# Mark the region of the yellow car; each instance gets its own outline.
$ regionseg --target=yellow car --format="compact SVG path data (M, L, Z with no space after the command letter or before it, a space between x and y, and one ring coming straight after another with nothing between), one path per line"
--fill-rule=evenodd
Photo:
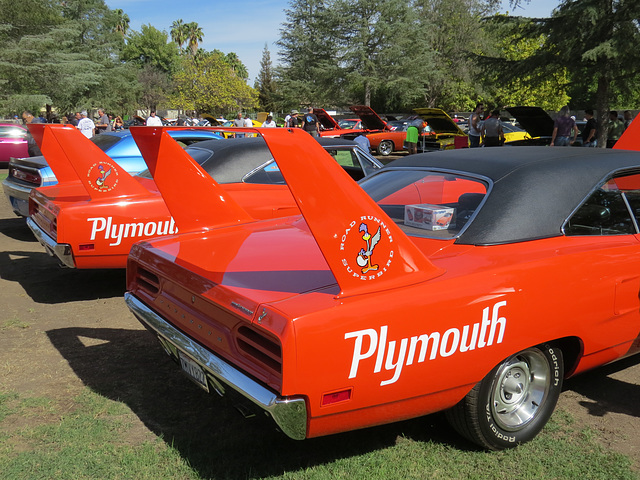
M468 147L468 136L451 118L446 112L438 108L418 108L413 110L418 116L427 122L427 130L433 134L426 137L422 137L418 145L418 149L425 151L441 150Z

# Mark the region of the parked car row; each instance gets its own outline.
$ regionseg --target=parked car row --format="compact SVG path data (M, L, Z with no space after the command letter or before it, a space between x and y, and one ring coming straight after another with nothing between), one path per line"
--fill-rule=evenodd
M130 252L118 254L118 265L127 264L126 304L188 378L205 391L228 395L270 417L284 434L299 440L358 429L443 411L455 431L485 449L508 449L533 439L551 416L566 378L640 351L640 152L640 124L631 126L621 140L622 149L517 148L440 150L406 157L381 167L372 157L342 138L317 141L300 129L240 129L260 138L208 140L183 148L169 128L131 127L131 134L149 170L135 177L71 127L41 125L30 127L59 183L35 188L29 199L30 224L48 250L70 266L96 268L90 261L129 241Z

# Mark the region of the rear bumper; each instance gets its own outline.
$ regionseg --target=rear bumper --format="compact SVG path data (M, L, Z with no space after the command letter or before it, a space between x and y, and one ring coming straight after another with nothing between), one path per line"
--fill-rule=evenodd
M36 224L31 218L27 218L27 224L34 234L37 240L44 246L47 253L58 258L63 265L70 268L74 268L76 267L72 252L71 246L68 244L58 244Z
M225 386L231 388L272 417L275 422L282 431L292 439L301 440L306 438L307 420L307 413L305 400L301 398L284 398L278 396L196 342L174 327L133 295L128 292L124 294L126 304L141 323L157 334L163 346L172 357L177 357L177 349L186 354L194 360L205 372L209 383L221 396L225 391Z
M28 200L32 187L26 187L12 183L5 179L2 184L4 192L12 207L15 213L21 216L27 217L29 215L28 206Z

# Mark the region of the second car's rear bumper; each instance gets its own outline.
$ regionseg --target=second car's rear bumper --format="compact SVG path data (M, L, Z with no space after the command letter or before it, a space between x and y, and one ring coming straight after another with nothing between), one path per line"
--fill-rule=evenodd
M32 231L39 242L44 246L47 253L58 258L63 265L72 268L76 267L72 252L71 246L68 244L58 244L47 234L39 227L37 223L30 218L27 218L27 224Z
M305 399L299 398L284 398L278 396L213 353L174 327L132 294L127 292L124 297L127 305L142 324L157 334L163 346L172 357L179 357L179 351L191 358L204 370L209 383L218 393L223 394L226 386L235 391L271 416L279 427L285 434L293 439L300 440L306 438L307 414Z

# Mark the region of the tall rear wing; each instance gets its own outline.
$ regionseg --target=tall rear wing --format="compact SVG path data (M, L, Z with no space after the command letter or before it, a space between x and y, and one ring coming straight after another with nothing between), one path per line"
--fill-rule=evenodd
M444 272L433 265L408 237L319 144L313 137L299 129L267 128L237 130L261 134L276 161L311 232L341 289L340 297L381 291L422 282L440 275ZM213 227L223 224L244 223L253 219L238 205L188 155L178 156L179 146L159 127L132 127L131 131L172 214L183 233L190 229Z
M250 222L254 220L214 179L205 172L167 132L171 127L144 127L140 126L129 128L172 216L183 233L242 223ZM238 133L246 129L237 129Z
M86 137L76 128L70 125L46 124L30 124L28 128L39 146L45 158L55 174L59 184L74 182L80 182L91 199L99 199L149 193L146 189L118 164L107 155L96 145Z

